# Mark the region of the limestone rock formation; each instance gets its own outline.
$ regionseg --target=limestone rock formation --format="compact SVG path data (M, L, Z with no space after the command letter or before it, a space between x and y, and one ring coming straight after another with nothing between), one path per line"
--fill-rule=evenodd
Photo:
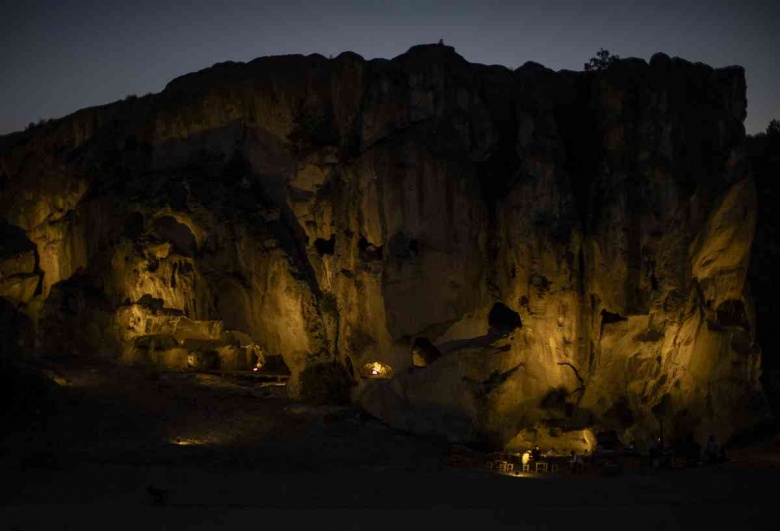
M353 375L353 396L367 411L400 428L463 440L487 440L499 446L519 444L536 428L584 444L583 430L617 429L626 440L642 441L663 426L667 434L726 437L761 420L767 413L760 383L760 353L745 279L755 223L756 195L744 155L745 77L741 67L717 69L658 54L649 61L622 59L604 72L554 72L532 62L516 70L468 63L449 46L417 46L393 60L364 60L356 54L268 57L246 63L225 63L175 79L161 93L85 110L25 132L0 137L0 216L23 244L3 246L0 256L0 293L36 323L37 349L44 354L99 355L120 361L250 371L262 356L282 356L292 374L290 390L298 394L301 371L313 365L337 361ZM366 367L382 367L382 379Z

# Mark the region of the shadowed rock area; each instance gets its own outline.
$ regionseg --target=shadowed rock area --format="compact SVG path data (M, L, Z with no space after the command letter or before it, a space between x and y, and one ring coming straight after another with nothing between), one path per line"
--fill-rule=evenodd
M176 528L205 530L257 526L258 522L284 522L287 529L353 529L392 530L407 527L410 521L434 527L489 529L569 529L581 521L598 520L602 529L618 529L633 520L632 529L690 529L700 524L710 528L759 529L776 497L771 487L780 465L780 438L739 453L730 449L730 463L677 470L627 468L624 475L605 477L595 469L581 474L527 474L517 478L476 467L451 468L451 446L390 430L351 406L312 406L286 400L282 386L259 386L244 377L178 373L147 367L124 367L76 360L53 367L55 410L0 438L0 494L3 529L96 528L123 530ZM492 460L486 452L478 459Z
M645 443L662 428L666 436L726 439L769 418L761 383L761 351L755 339L755 313L746 283L758 201L745 152L745 74L741 67L715 69L657 53L649 62L625 58L603 72L555 72L530 62L516 70L468 63L449 46L424 44L392 60L365 60L355 54L265 57L246 63L224 63L173 80L161 93L84 110L24 132L0 137L0 294L35 330L28 354L83 357L180 369L251 371L260 360L275 360L289 371L291 396L306 396L300 375L312 366L336 362L346 370L354 402L393 427L459 441L520 448L536 430L555 430L563 447L581 445L583 430L618 430L625 442Z

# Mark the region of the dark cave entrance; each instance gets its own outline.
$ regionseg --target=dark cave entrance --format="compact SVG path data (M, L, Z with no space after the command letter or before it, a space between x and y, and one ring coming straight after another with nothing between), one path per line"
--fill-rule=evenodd
M154 225L154 230L156 234L160 239L171 242L175 251L184 256L193 257L197 248L197 242L195 236L187 225L179 222L174 218L170 216L164 216L155 220Z
M495 303L490 312L488 318L488 324L491 332L504 335L510 333L516 329L522 327L522 322L519 313L512 310L502 303Z
M412 346L412 356L413 366L418 367L424 367L429 365L441 357L441 352L427 337L418 337L414 339Z
M396 234L389 240L388 245L390 253L394 258L399 260L410 259L415 259L418 255L420 250L418 240L411 238L406 234L402 232Z
M335 251L336 238L333 234L330 239L326 240L320 238L316 239L314 245L317 252L320 256L333 255Z
M627 319L619 314L610 312L606 310L602 310L601 313L602 321L602 325L611 324L620 322L627 321Z
M603 336L605 326L611 324L627 321L627 318L622 316L619 314L610 312L604 309L600 313L601 317L600 336Z
M383 246L376 246L363 237L361 237L358 243L359 256L362 261L382 261L383 257Z
M749 332L750 327L743 302L739 300L727 300L718 305L716 312L718 324L725 327L740 327Z

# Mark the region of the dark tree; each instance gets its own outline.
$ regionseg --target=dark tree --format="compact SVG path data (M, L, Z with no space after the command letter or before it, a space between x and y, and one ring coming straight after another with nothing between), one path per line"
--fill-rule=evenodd
M762 323L772 323L776 317L777 308L772 295L776 290L773 273L780 266L780 210L774 206L780 202L780 126L780 120L774 119L769 124L765 132L747 137L747 151L758 197L758 205L754 241L752 247L748 275L751 292L755 294L754 305L757 324L757 343L769 353L773 345L780 344L780 328ZM770 355L764 355L762 361L762 383L771 407L777 413L780 409L780 359Z
M780 120L774 119L769 122L766 131L767 136L776 136L774 135L780 136Z
M597 72L604 71L616 61L621 58L617 55L612 55L608 50L601 48L596 54L596 56L591 58L588 62L584 64L584 71Z
M337 144L338 138L331 109L327 109L321 113L302 111L297 113L294 119L293 127L288 137L293 153L297 156L304 156L323 147Z

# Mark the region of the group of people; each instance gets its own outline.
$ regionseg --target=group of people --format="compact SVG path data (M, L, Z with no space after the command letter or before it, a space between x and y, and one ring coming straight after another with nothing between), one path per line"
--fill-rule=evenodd
M654 468L674 468L678 454L688 460L689 463L715 464L724 462L726 458L724 450L715 439L714 435L710 435L706 444L703 448L694 441L692 434L685 442L677 445L676 448L665 447L660 438L653 438L650 443L648 453L649 465ZM567 460L570 472L578 472L584 469L585 461L583 456L571 449ZM537 444L532 450L527 450L522 456L522 464L527 465L533 462L538 462L544 458L540 448ZM547 457L554 455L554 451L549 450ZM633 445L629 447L633 449Z
M650 466L655 469L662 468L674 468L675 458L676 458L674 448L665 448L661 439L659 437L651 439L648 451L648 458Z
M724 449L718 444L713 435L710 436L704 449L703 458L703 462L710 464L720 463L726 461L726 457Z
M648 454L652 468L668 467L673 469L677 457L683 458L688 464L696 466L700 464L717 464L726 461L725 451L717 441L714 435L710 435L704 447L701 446L694 438L691 433L686 439L678 442L672 447L665 447L660 439L652 439Z
M569 470L572 472L577 472L584 469L584 458L573 450L570 453L567 461L569 465ZM543 456L540 448L537 444L532 450L527 450L522 456L522 464L527 465L533 462L538 462L542 460ZM549 450L546 457L552 457L554 454L553 450Z
M538 462L541 458L541 451L538 445L532 450L528 450L523 453L521 459L523 465L527 465L531 462Z
M699 444L694 442L691 446L691 457L694 458L698 457L701 463L706 464L718 464L726 461L726 455L725 451L719 443L715 439L714 435L710 435L703 449Z

